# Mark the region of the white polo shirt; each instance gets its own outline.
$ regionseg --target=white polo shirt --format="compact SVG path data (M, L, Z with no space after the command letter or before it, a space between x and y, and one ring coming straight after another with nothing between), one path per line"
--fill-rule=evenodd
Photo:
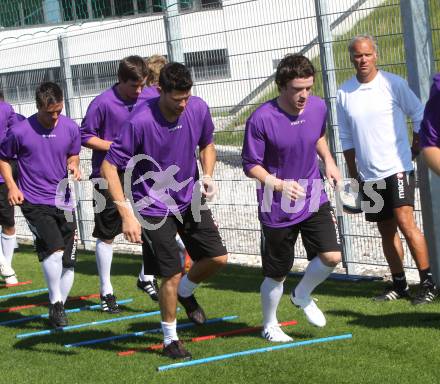
M404 79L391 73L380 70L372 81L368 83L360 83L355 76L345 82L337 92L337 108L339 131L339 135L343 151L354 148L356 155L356 161L359 174L362 180L367 181L379 180L400 172L413 170L412 158L408 135L408 130L406 120L408 115L412 119L414 132L418 132L423 115L423 106Z

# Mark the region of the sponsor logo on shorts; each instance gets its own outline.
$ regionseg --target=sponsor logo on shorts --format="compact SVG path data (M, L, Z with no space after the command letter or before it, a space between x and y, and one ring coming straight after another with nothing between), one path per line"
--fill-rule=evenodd
M71 255L70 259L73 261L76 260L77 240L78 242L78 232L76 228L74 231L73 241L73 245L72 248Z
M403 180L404 175L402 173L398 173L397 175L398 181L397 179L398 189L398 193L399 199L404 199L405 197L404 182L404 178Z
M333 223L335 228L336 238L337 244L339 245L341 244L339 230L336 217L333 210L330 210L331 215Z

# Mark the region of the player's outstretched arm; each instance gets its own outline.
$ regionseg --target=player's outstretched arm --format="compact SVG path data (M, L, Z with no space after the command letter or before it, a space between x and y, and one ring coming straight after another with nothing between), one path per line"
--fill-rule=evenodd
M104 151L108 151L113 141L105 140L95 136L90 138L87 142L83 144L84 146L93 150Z
M316 148L319 156L322 160L325 166L325 176L329 181L331 186L333 187L337 185L342 186L342 177L340 172L331 154L326 140L324 136L317 141Z
M68 171L72 174L74 179L78 181L81 180L81 173L79 167L80 159L79 155L73 155L68 157L67 162L67 167Z
M204 147L200 149L200 161L202 166L203 172L202 182L204 188L203 193L206 197L208 201L212 201L218 192L218 188L214 181L212 177L213 172L216 161L216 152L215 147L213 142Z
M24 197L22 192L20 191L15 182L12 175L12 169L9 163L4 160L0 160L0 172L3 178L8 189L8 200L10 205L20 205L24 201Z
M438 147L428 146L430 147L425 147L422 152L428 166L430 168L438 175L440 176L440 148Z
M139 222L134 215L129 203L126 201L120 180L118 175L116 166L105 160L104 160L101 167L101 176L108 181L109 192L115 203L122 220L122 229L126 240L135 243L141 243L141 227Z

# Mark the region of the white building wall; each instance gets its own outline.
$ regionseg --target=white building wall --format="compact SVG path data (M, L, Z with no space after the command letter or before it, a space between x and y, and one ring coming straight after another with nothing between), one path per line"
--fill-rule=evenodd
M316 28L314 0L264 0L241 2L237 0L225 1L222 9L183 14L180 17L182 41L184 52L191 52L224 49L228 49L231 78L197 82L194 88L194 93L203 98L213 107L233 107L274 72L274 61L283 57L286 53L299 51L317 35ZM167 54L163 17L155 15L146 17L88 22L76 25L52 26L44 26L22 29L0 31L0 73L59 66L59 59L57 36L62 35L67 37L71 65L116 60L131 54L146 56L156 53ZM329 2L333 20L354 4L356 0L340 0ZM361 7L366 9L361 16L367 16L383 0L369 0ZM342 33L353 25L356 15L349 18L337 29L337 33ZM82 100L79 111L83 111L86 100ZM310 56L317 55L317 48L310 52Z

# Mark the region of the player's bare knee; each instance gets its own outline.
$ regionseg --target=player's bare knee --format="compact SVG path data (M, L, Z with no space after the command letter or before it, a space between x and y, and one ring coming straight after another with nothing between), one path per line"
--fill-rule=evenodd
M277 282L282 283L285 281L286 277L287 276L284 276L280 277L265 277L271 279Z
M341 252L328 252L320 254L320 258L324 265L331 267L336 267L341 261Z
M220 268L224 267L227 263L228 257L227 253L226 255L218 256L211 259L212 261L216 266L216 267Z
M418 233L419 231L416 225L414 218L412 216L410 217L402 217L397 219L397 223L400 230L405 237L409 237L413 235L414 233Z
M180 281L182 275L180 274L182 273L178 273L176 274L171 276L163 277L161 279L161 287L166 285L170 287L172 286L177 287Z
M5 235L10 236L11 236L15 235L16 231L14 226L10 227L4 226L2 227L2 231Z

